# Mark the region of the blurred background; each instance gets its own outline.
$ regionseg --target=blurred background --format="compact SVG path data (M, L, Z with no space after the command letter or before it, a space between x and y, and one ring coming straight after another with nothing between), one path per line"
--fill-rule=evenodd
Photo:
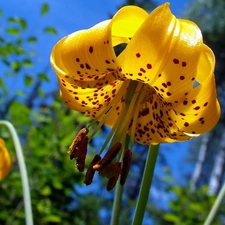
M10 120L16 128L23 146L30 184L34 220L36 225L58 224L93 225L104 225L109 224L114 193L105 191L105 180L96 176L92 185L88 186L83 185L84 174L75 170L74 161L70 161L67 152L72 140L81 127L85 126L90 120L78 112L72 111L64 106L59 96L59 90L56 76L51 68L49 61L51 50L55 43L63 37L75 31L89 28L97 23L112 17L121 6L128 5L138 5L150 12L160 4L167 1L135 0L94 1L88 0L79 1L69 0L46 1L38 0L0 0L0 120ZM144 221L145 225L199 225L203 223L225 179L225 125L224 121L225 83L225 0L170 0L171 9L175 16L189 19L197 23L203 32L204 42L212 48L217 60L215 74L219 99L222 109L222 116L218 124L213 131L189 142L161 145L150 196ZM20 176L12 140L9 133L4 127L0 127L0 137L4 138L13 160L13 167L8 177L0 182L0 225L19 225L24 224L24 209ZM148 147L135 145L132 167L126 184L123 198L120 224L129 225L133 215L145 162ZM108 127L103 127L97 137L91 141L87 158L87 166L109 131ZM215 225L225 224L225 204L223 204L213 223Z

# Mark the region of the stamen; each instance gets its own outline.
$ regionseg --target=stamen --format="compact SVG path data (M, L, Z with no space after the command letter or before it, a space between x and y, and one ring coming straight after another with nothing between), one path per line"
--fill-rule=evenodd
M105 167L106 168L100 170L99 173L100 176L107 177L109 179L114 176L121 172L121 163L119 162L115 162L117 163L111 163Z
M78 156L78 152L80 151L80 147L84 147L82 145L83 140L84 142L84 137L87 135L89 130L86 128L82 128L74 139L70 147L69 146L69 150L68 154L70 155L70 160L74 159L72 158L77 158Z
M74 157L77 161L76 168L81 172L85 171L84 170L85 164L85 160L87 152L88 141L88 137L86 136L88 132L88 129L86 128L84 128L80 130L78 134L75 138L69 149L70 149L68 153L69 153L71 161Z
M93 166L94 169L99 171L100 169L102 170L108 165L109 165L116 156L120 150L122 146L121 143L117 142L108 150L108 152L106 154L98 163Z
M96 171L93 167L97 162L101 160L101 159L100 155L96 154L98 155L95 155L88 168L86 173L84 182L86 185L90 185L92 182L95 172Z
M78 147L79 149L77 159L76 157L77 162L76 167L79 171L79 172L83 172L84 170L85 164L85 160L87 153L88 138L87 136L83 136L85 137L81 140L83 141L79 143Z
M128 148L128 150L126 150L124 154L122 168L120 180L120 184L123 185L124 185L128 175L132 159L132 150L131 152Z
M120 174L120 170L115 176L113 176L110 178L109 179L107 183L106 189L107 191L111 191L115 186ZM117 162L119 163L117 163L119 167L121 167L121 163Z

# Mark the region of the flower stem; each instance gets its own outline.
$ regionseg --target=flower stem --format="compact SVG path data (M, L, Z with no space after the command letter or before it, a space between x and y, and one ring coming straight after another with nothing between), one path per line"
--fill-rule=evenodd
M23 156L21 144L19 140L19 138L16 131L14 127L10 122L6 121L1 121L0 119L0 125L5 125L8 129L9 130L13 140L17 157L19 167L21 176L23 191L23 195L25 208L25 212L26 224L29 225L33 225L33 221L32 210L31 204L30 191L27 173L26 167Z
M205 225L210 225L212 223L215 216L225 196L225 183L224 183L215 202L204 224Z
M154 145L149 148L149 149L146 163L143 176L140 190L138 200L136 207L134 218L132 225L141 225L144 217L146 206L147 206L148 198L150 190L156 162L158 154L159 149L159 145Z
M118 182L117 181L116 188L114 201L113 203L112 216L110 225L118 225L119 223L119 219L121 203L123 191L123 186Z

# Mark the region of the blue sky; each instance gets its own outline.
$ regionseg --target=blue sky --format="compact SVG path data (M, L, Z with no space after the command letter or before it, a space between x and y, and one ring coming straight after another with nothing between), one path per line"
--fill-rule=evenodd
M40 68L48 67L51 75L51 84L53 87L57 87L57 82L56 77L49 64L49 58L53 45L61 38L77 30L86 29L103 20L107 19L116 12L118 8L124 1L120 0L109 1L103 0L82 0L78 1L70 0L48 0L44 1L38 0L0 0L0 6L3 10L4 18L11 16L17 16L25 18L28 22L28 33L30 32L41 37L36 50L39 55L37 59L38 70ZM175 144L162 145L161 151L164 152L168 162L176 179L180 179L181 173L183 166L182 161L187 151L188 143L179 143ZM183 13L186 6L187 8L187 1L175 0L171 0L170 3L172 12L180 18ZM58 31L58 35L42 36L41 29L45 26L55 26ZM40 5L45 2L49 3L50 7L50 13L44 17L40 16ZM161 4L167 1L159 0L155 3ZM0 36L2 30L0 22ZM49 84L46 85L46 91L49 87Z

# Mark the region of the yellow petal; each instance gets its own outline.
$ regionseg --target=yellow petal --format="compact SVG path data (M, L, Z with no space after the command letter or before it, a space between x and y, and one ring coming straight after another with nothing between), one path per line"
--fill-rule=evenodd
M128 37L132 37L135 32L148 14L140 8L132 6L128 6L121 9L113 18L113 20L104 21L89 29L76 32L60 40L54 47L51 56L51 63L57 75L61 91L61 95L65 103L71 108L80 111L85 112L92 109L95 110L103 107L110 102L110 99L114 97L119 88L119 81L116 81L117 71L118 66L116 57L114 51L113 46L120 43L129 41ZM130 18L130 22L132 22L133 26L128 25L124 22L126 18Z
M214 56L212 52L205 44L202 48L202 52L199 63L198 68L197 80L200 84L190 92L185 100L174 107L174 111L171 111L171 117L176 121L176 125L183 131L187 133L194 134L199 134L210 131L217 123L220 117L220 106L217 99L215 79L213 74L214 68Z
M0 181L4 179L8 174L11 168L12 164L11 158L9 153L5 145L5 142L0 137Z
M189 92L193 85L197 70L197 66L201 50L202 42L202 36L198 27L193 22L177 19L170 13L169 4L166 3L154 10L148 17L137 31L132 39L129 43L124 51L119 55L118 59L120 64L121 70L120 76L146 83L147 83L156 88L164 99L169 102L183 98L184 98L186 93Z

